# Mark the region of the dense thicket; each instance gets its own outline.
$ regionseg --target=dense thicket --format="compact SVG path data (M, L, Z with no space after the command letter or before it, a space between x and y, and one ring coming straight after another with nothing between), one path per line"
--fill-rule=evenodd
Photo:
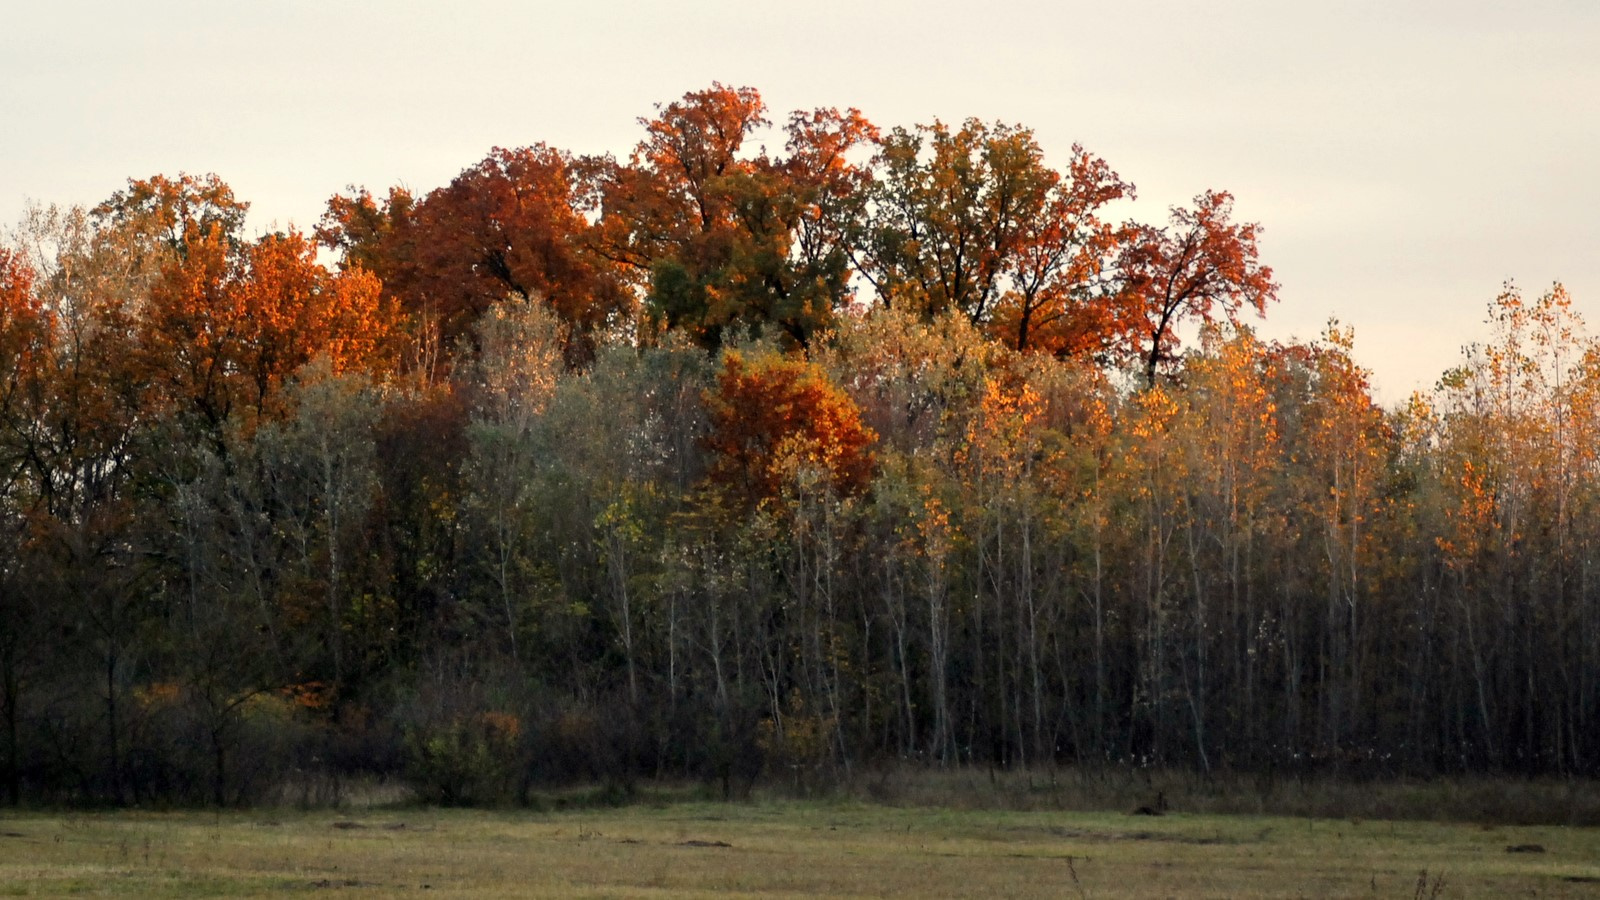
M545 147L497 151L436 192L336 196L316 234L242 235L245 206L214 176L140 179L93 210L35 209L0 250L0 770L9 800L244 802L292 784L314 800L354 773L399 776L441 802L513 799L548 781L690 775L735 788L765 775L815 786L891 760L937 765L1165 765L1261 772L1598 774L1600 701L1600 356L1559 287L1532 299L1510 288L1490 305L1495 338L1400 409L1379 409L1341 327L1310 344L1262 343L1234 317L1276 298L1251 225L1233 225L1228 195L1209 191L1161 227L1103 219L1133 188L1079 147L1063 172L1049 168L1027 129L970 121L880 132L855 111L794 114L782 157L743 152L744 139L768 122L756 92L715 86L659 108L631 159L579 158ZM1198 344L1178 353L1181 324L1199 324ZM336 270L319 264L317 242L342 254Z

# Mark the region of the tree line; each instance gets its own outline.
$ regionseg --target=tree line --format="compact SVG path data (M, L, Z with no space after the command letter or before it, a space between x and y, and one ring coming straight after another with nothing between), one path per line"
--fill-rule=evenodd
M973 121L880 131L855 110L793 114L782 156L745 145L769 121L757 91L717 85L658 107L630 158L579 157L544 146L496 151L439 190L335 195L314 233L244 234L246 205L216 176L137 179L93 209L33 207L0 249L0 771L9 801L243 803L297 789L325 800L350 776L399 777L439 802L507 802L551 782L695 776L734 792L763 777L822 788L878 765L1173 766L1252 773L1595 775L1600 707L1600 606L1591 576L1600 546L1600 353L1559 285L1533 299L1510 285L1489 307L1494 337L1399 409L1379 408L1343 326L1312 342L1263 342L1238 318L1277 299L1253 224L1234 224L1228 194L1208 191L1158 225L1108 220L1133 187L1081 147L1056 171L1026 128Z

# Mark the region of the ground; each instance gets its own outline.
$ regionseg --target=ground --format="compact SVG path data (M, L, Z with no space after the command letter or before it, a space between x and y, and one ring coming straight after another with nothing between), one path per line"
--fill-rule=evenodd
M200 812L0 813L0 895L261 896L326 890L362 895L613 897L783 896L880 897L1385 897L1600 896L1600 829L1289 818L1237 815L958 811L848 803L774 801L737 804L682 803L546 812L442 810L407 806L339 813L283 811Z

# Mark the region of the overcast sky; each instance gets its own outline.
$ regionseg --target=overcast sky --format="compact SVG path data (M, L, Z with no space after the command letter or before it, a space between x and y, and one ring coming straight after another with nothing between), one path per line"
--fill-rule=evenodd
M1484 308L1509 278L1534 295L1560 279L1596 329L1600 320L1600 4L1589 0L1454 0L1034 3L1014 0L610 3L421 2L100 2L9 0L0 21L0 223L15 224L27 201L95 204L136 176L216 172L252 205L251 229L314 225L328 196L350 184L432 190L497 147L544 142L578 153L627 152L654 104L718 82L758 87L777 117L797 108L857 106L880 127L973 117L1033 127L1049 161L1064 166L1074 141L1104 158L1140 191L1128 214L1150 222L1209 187L1234 193L1236 219L1263 223L1262 261L1274 267L1283 290L1260 329L1266 336L1315 338L1331 315L1356 328L1357 354L1389 403L1432 384L1468 342L1488 337Z

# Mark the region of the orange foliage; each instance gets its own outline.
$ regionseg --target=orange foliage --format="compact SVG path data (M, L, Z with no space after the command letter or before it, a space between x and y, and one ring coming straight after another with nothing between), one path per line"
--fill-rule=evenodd
M512 294L543 301L565 321L586 331L599 327L626 308L620 284L583 250L587 224L575 207L569 160L565 154L541 144L512 150L495 148L485 159L424 199L415 212L417 279L406 287L410 304L437 303L445 337L455 336L490 305Z
M804 346L852 296L847 238L852 206L871 179L847 158L849 151L875 139L878 131L856 110L821 109L793 114L786 127L788 157L740 156L745 140L754 129L770 124L758 91L715 84L709 89L686 94L680 101L658 106L656 119L640 121L647 133L625 166L608 159L587 161L594 201L604 212L595 234L601 252L631 272L634 282L648 287L648 310L655 328L682 330L710 349L719 346L726 328L775 326L790 346Z
M135 700L142 709L150 711L174 707L183 699L183 687L176 682L166 681L164 682L155 682L135 688L133 694Z
M417 200L404 188L394 186L381 204L365 189L352 187L350 196L335 195L327 201L327 210L313 233L318 243L340 253L346 268L359 267L374 272L390 287L415 277L415 261L410 254L415 241L410 229Z
M381 205L363 190L331 198L316 235L323 245L344 251L346 268L370 268L404 310L422 325L436 328L447 347L489 307L514 295L545 303L580 334L590 333L627 316L631 302L610 263L590 251L589 226L579 210L571 162L564 152L539 144L515 149L494 148L487 157L419 201L396 188Z
M717 455L710 477L754 503L780 495L794 465L820 470L834 489L846 495L865 492L875 470L875 434L861 422L860 412L852 400L813 363L773 355L748 361L738 352L728 352L716 386L704 395L713 427L705 445Z
M381 306L377 280L360 269L334 274L317 264L315 245L297 233L267 236L234 255L220 229L191 226L185 237L186 252L166 267L151 294L140 323L142 360L167 402L196 414L215 430L236 412L256 416L272 413L277 395L292 373L316 356L326 356L336 371L355 369L378 370L386 363L395 322Z
M51 317L34 291L34 272L18 253L0 247L0 378L6 379L0 386L0 406L17 388L16 379L24 376L32 368L35 356L43 350L51 329Z
M639 120L646 133L626 166L610 160L591 161L594 190L603 213L596 242L606 256L630 270L635 281L650 280L652 314L666 328L686 326L695 331L710 330L703 343L716 345L722 315L708 308L717 298L705 296L707 285L730 260L737 231L733 200L724 188L729 178L754 175L752 165L737 155L751 131L769 123L759 93L752 88L734 88L715 83L707 90L687 93L680 101L658 106L655 120Z
M478 717L479 725L487 738L501 740L508 743L515 743L521 732L521 719L514 714L495 711L482 712Z
M196 176L180 173L175 179L159 174L147 179L130 179L126 190L120 191L94 209L94 215L99 222L117 228L126 228L146 237L158 240L173 249L182 249L191 236L216 231L233 240L242 230L249 204L236 199L230 187L215 174Z
M281 386L284 377L314 356L326 356L335 373L354 370L377 371L387 362L388 340L395 326L391 313L380 301L380 285L374 276L360 269L332 274L317 263L314 243L297 233L266 237L246 251L246 272L238 287L237 306L245 310L243 369L256 377L262 398Z
M7 315L7 322L15 314L15 310L36 306L33 290L35 275L21 255L4 247L0 247L0 314Z
M1039 428L1044 410L1043 399L1019 372L1001 371L986 379L976 414L968 425L965 446L957 455L959 461L979 464L994 477L1013 482L1027 477L1026 469L1039 441Z
M310 711L321 712L331 710L337 691L335 686L324 681L312 680L286 686L279 691L287 701L296 707Z
M1127 333L1133 349L1144 358L1147 383L1154 384L1159 364L1175 359L1176 325L1184 319L1215 321L1214 309L1219 307L1227 320L1237 323L1239 311L1247 305L1263 315L1267 304L1277 299L1271 269L1258 263L1257 240L1262 228L1254 223L1235 225L1231 221L1233 199L1229 193L1208 191L1196 197L1194 210L1173 208L1169 227L1137 226L1131 230L1120 262L1126 293L1122 301L1128 305L1138 329Z
M1099 219L1099 211L1110 202L1135 195L1133 186L1120 178L1105 161L1088 153L1076 145L1065 177L1046 169L1046 189L1037 208L1020 217L1014 256L1007 264L1013 287L998 300L989 330L1018 350L1038 350L1064 357L1095 358L1109 351L1132 325L1128 307L1109 287L1106 271L1126 232Z

